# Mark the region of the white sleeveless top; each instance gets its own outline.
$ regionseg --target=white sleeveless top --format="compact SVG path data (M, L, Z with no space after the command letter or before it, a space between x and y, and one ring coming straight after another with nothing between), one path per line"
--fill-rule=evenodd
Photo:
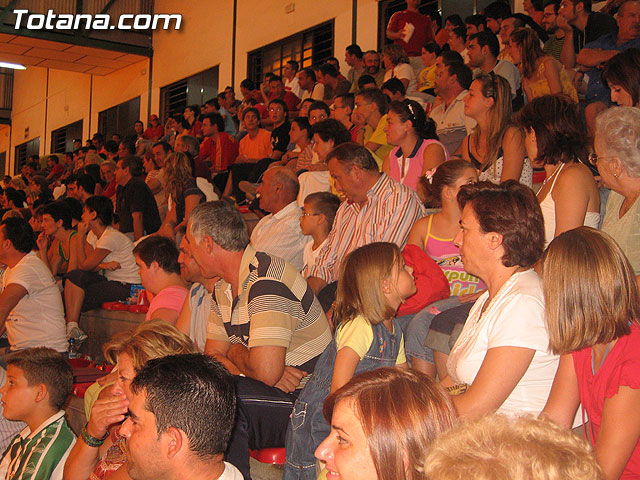
M566 164L562 163L552 182L551 188L544 198L540 203L543 216L545 233L545 249L554 238L556 228L555 207L555 203L552 197L552 193L557 179L560 175L561 171ZM586 212L583 225L589 227L598 228L600 219L600 212Z

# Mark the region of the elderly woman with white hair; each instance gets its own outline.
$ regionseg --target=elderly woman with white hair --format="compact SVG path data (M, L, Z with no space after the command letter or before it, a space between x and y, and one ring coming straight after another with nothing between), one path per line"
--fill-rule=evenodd
M606 110L597 116L594 147L596 152L590 156L590 161L597 166L604 185L611 189L606 206L606 212L601 229L610 235L620 246L629 260L638 279L640 279L640 203L637 199L640 195L640 109L632 107L618 107Z

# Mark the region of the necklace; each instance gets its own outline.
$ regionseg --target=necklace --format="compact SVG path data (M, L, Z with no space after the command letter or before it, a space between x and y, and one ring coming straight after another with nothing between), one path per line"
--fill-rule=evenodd
M546 178L543 182L541 189L551 180L558 174L565 164L563 163L561 163L554 171L551 175Z

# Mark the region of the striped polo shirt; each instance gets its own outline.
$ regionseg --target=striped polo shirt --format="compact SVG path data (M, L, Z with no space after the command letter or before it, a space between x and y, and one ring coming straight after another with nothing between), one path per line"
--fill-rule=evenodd
M31 433L29 427L22 430L13 440L0 463L0 478L11 480L40 478L54 480L62 479L63 468L67 457L75 442L75 436L69 427L65 418L65 411L61 410L44 422L35 432Z
M249 348L264 346L278 346L286 348L285 365L312 372L317 359L332 339L330 328L319 302L305 280L293 266L281 258L257 251L249 245L244 252L240 266L238 295L234 300L231 285L222 279L217 282L212 296L211 309L206 338L218 341L242 344Z

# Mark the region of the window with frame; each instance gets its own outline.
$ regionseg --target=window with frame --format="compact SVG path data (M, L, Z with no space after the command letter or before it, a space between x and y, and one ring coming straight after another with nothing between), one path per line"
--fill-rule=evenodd
M281 76L283 67L287 61L294 60L299 63L300 69L323 63L327 59L333 56L334 46L334 21L332 20L260 48L248 53L247 77L257 84L261 82L267 72Z
M163 122L171 115L176 114L182 114L187 106L195 104L202 105L211 98L215 98L218 94L219 88L219 67L216 66L175 82L160 89L160 117Z
M51 153L62 153L73 150L73 142L74 138L82 138L83 120L78 121L70 124L58 129L51 131Z
M32 155L39 155L39 145L40 141L39 136L33 139L18 145L15 148L14 176L20 172L22 165L26 163L28 158Z
M134 123L140 119L140 95L130 100L105 110L99 113L98 122L98 131L103 135L105 139L110 139L116 133L124 138L135 134Z

